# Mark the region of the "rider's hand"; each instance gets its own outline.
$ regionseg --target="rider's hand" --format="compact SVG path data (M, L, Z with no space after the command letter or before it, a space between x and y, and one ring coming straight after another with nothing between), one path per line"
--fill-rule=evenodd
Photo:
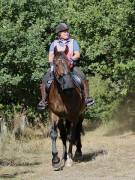
M54 64L55 63L51 62L50 63L51 72L55 71L54 70Z
M70 64L69 66L72 70L73 67L77 65L77 60L70 59Z
M71 70L74 66L73 60L71 58L70 61L69 66Z

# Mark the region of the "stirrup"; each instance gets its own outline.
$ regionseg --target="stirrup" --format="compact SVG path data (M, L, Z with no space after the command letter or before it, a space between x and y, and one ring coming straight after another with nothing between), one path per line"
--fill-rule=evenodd
M87 97L85 100L85 102L86 106L90 106L94 104L95 102L91 97Z
M45 110L48 105L48 102L46 100L42 100L38 103L37 107L37 111L38 110L42 111Z

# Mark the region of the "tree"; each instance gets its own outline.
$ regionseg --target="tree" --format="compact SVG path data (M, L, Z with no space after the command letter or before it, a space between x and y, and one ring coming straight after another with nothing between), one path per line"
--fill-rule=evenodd
M135 1L131 0L99 0L70 1L50 0L25 0L19 1L11 0L7 1L1 0L0 5L0 75L0 103L5 106L8 104L14 105L24 103L31 108L35 108L38 101L39 91L39 84L43 74L47 71L48 65L48 52L49 46L55 37L54 30L56 26L59 22L65 22L71 25L71 34L79 41L81 48L81 58L80 65L85 73L89 76L95 76L95 82L93 78L91 79L95 86L97 78L99 76L105 87L100 97L96 93L96 102L98 102L94 108L88 114L93 117L104 117L105 112L113 112L116 108L116 99L120 102L127 94L135 92L135 87L134 83L135 75L135 34L134 30L135 26ZM101 100L104 105L98 110L97 106L101 107Z

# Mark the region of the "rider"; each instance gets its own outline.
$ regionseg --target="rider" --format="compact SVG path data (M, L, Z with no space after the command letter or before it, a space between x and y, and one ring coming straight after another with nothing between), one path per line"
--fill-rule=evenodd
M39 110L44 110L47 106L48 105L47 98L47 94L45 88L45 83L49 76L51 75L53 80L53 72L54 66L53 62L54 58L54 49L57 45L57 50L59 51L63 51L65 50L65 46L67 45L69 49L67 56L70 62L70 66L72 67L73 74L74 73L80 76L83 81L85 98L85 104L88 106L94 104L94 100L90 97L89 96L89 84L87 79L86 81L86 78L84 74L76 65L80 56L80 48L77 41L73 39L70 38L69 28L67 24L63 23L60 23L56 28L56 33L58 37L58 39L53 42L52 43L49 50L49 58L50 68L43 80L40 88L41 90L42 100L39 102L38 107Z

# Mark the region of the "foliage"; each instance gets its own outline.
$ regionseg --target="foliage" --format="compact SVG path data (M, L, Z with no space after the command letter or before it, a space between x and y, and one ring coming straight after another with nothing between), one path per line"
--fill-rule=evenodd
M10 0L0 0L0 81L0 104L6 108L8 104L12 106L19 104L24 104L30 108L30 114L35 117L35 108L40 96L39 89L39 84L43 75L47 71L48 65L48 52L49 46L55 37L54 30L56 26L59 22L66 22L70 25L72 35L80 42L82 58L81 59L80 64L84 72L90 76L96 76L91 79L91 83L94 88L91 90L96 101L96 105L87 111L87 116L93 118L101 118L99 119L111 118L111 115L118 106L122 99L130 93L135 93L135 86L134 82L135 76L135 23L135 0L99 0L101 1L93 0L89 1L89 0L64 1L56 0L24 0L20 1Z

